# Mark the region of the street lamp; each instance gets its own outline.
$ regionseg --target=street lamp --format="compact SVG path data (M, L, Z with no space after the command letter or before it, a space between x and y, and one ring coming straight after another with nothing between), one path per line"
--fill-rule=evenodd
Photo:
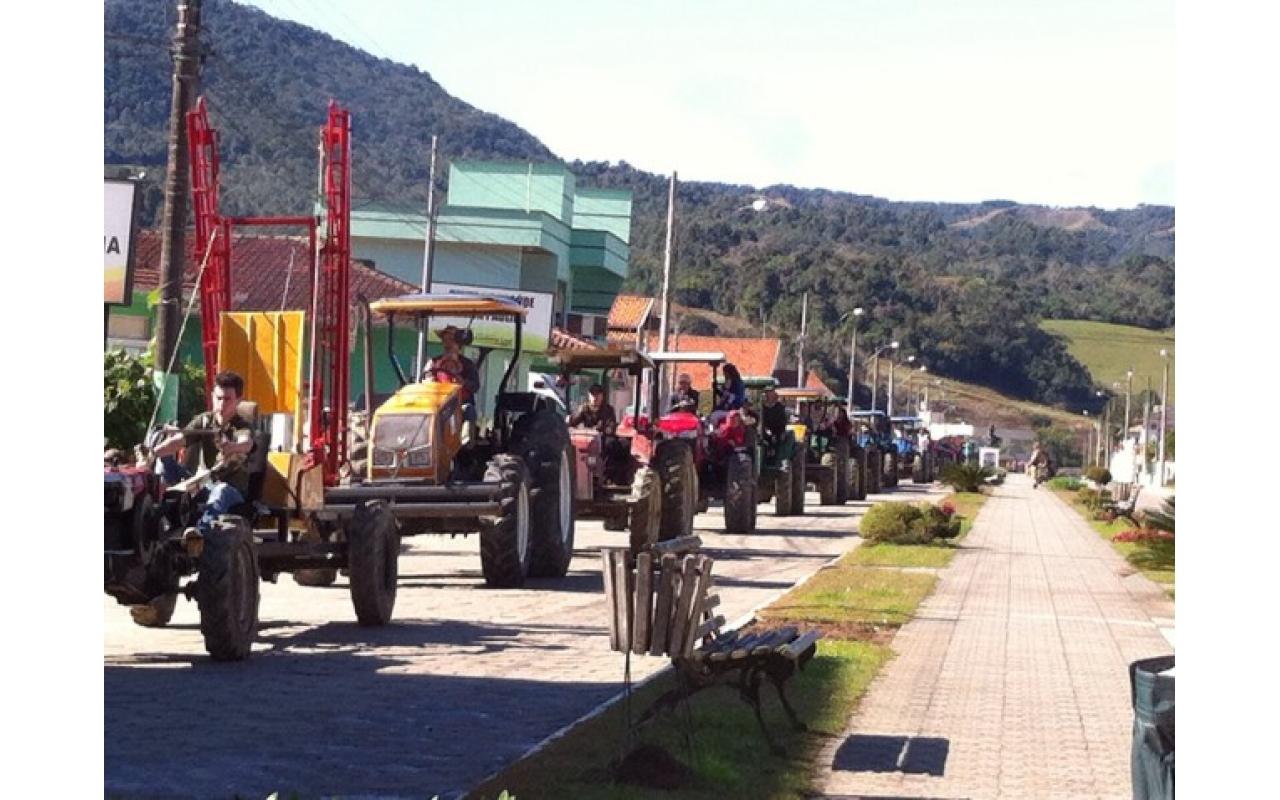
M1086 441L1084 462L1084 466L1089 466L1089 461L1093 452L1092 439L1093 426L1088 423L1089 411L1085 408L1082 413L1086 420Z
M894 399L895 381L894 377L895 359L891 356L889 360L890 365L890 369L887 404L887 412L888 416L892 417L894 408ZM908 363L914 362L916 355L911 355L906 358Z
M848 394L846 406L847 413L852 414L854 410L854 399L856 388L856 353L858 318L863 315L864 311L862 307L856 307L850 312L846 312L840 319L841 324L847 318L852 316L853 320L850 350L850 360L848 380Z
M876 350L872 357L874 365L872 393L872 411L877 410L878 376L879 372L879 358L881 354L888 350L895 350L899 348L899 341L892 341L891 343Z
M1166 425L1168 398L1169 368L1171 356L1167 349L1160 349L1160 355L1163 361L1163 370L1160 417L1157 446L1159 467L1158 478L1160 487L1165 486L1166 464L1165 444L1166 432Z
M1130 431L1131 421L1131 397L1132 379L1135 372L1131 367L1126 373L1125 410L1124 428L1122 437L1127 446Z

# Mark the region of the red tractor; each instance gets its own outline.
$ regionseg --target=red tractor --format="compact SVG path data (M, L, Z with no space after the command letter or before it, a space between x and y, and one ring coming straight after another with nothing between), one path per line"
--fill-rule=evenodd
M693 502L687 499L690 486L696 486L691 472L686 472L689 453L687 442L670 430L671 426L652 419L648 410L658 406L653 362L643 353L630 350L568 351L555 357L565 377L586 370L625 371L632 388L632 402L611 434L589 427L571 427L570 435L576 455L575 499L579 518L602 519L606 530L628 531L633 554L657 542L691 532Z
M711 500L721 501L724 509L724 528L727 533L750 533L756 530L758 497L757 490L758 468L756 461L755 434L750 422L737 411L714 412L705 420L698 416L696 410L676 408L661 417L659 426L667 435L685 441L688 451L678 469L691 472L697 477L684 485L698 511L707 509ZM707 351L703 352L656 352L648 354L655 364L699 363L709 365L711 372L711 396L716 397L719 388L718 371L727 358L723 352ZM691 514L687 531L692 529Z

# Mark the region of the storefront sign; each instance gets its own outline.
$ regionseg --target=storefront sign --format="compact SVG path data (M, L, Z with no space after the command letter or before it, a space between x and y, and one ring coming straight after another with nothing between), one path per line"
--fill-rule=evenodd
M104 233L105 266L104 279L104 304L131 304L133 235L135 216L135 184L131 182L107 180L105 184L104 207L105 212Z
M522 335L522 352L544 352L549 348L554 302L554 294L466 285L432 282L430 291L434 294L451 294L492 297L508 300L517 303L527 309ZM507 350L514 349L515 333L514 323L507 319L434 316L430 319L431 339L438 340L435 331L452 324L463 329L470 328L473 336L472 346Z

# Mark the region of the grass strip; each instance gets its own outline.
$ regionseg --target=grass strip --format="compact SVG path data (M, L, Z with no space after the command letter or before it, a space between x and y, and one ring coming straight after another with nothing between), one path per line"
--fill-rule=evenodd
M1076 497L1075 493L1063 490L1054 490L1056 494L1080 514L1091 527L1110 544L1113 549L1128 561L1129 555L1143 548L1139 543L1113 541L1114 537L1121 532L1139 527L1130 520L1123 518L1107 521L1093 519L1093 512ZM1144 576L1162 586L1171 599L1175 597L1175 568L1171 566L1167 568L1144 568L1136 567Z

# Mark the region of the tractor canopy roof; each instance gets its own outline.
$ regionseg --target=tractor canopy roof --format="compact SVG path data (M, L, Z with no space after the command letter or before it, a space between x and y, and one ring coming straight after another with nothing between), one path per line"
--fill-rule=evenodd
M625 369L632 374L638 374L644 370L654 368L654 362L648 355L631 348L621 349L589 350L572 350L559 352L552 360L560 366L563 371L574 372L590 369Z
M743 378L744 386L748 389L752 389L757 390L773 388L777 388L777 379L767 376L748 376Z
M908 427L920 427L922 424L922 419L914 416L896 416L890 418L893 423L904 425Z
M698 363L719 364L726 360L726 353L719 351L655 351L647 354L654 363Z
M441 315L458 316L512 318L525 319L528 310L514 301L502 297L447 294L426 294L418 293L376 300L369 305L374 313L385 314Z
M776 391L779 397L785 399L814 400L825 399L825 393L816 389L789 387L787 388L778 388Z
M864 418L887 418L885 412L878 410L864 410L860 411L854 411L852 415L853 417Z

